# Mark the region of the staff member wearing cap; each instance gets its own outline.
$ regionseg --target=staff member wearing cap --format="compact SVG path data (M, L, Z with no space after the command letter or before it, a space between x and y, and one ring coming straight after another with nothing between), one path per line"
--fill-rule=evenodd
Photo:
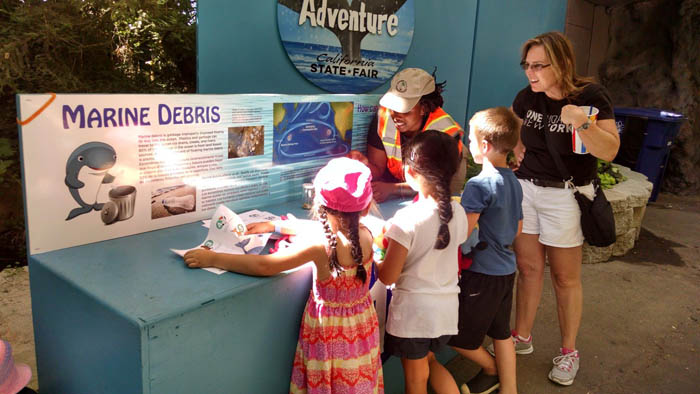
M378 112L368 131L367 157L356 151L351 152L350 157L363 161L371 170L373 178L378 180L373 183L374 199L379 202L398 197L409 197L416 194L404 180L401 151L401 146L420 132L431 129L447 133L458 141L461 163L451 183L452 194L461 192L466 174L466 161L462 154L462 139L464 132L459 124L441 108L444 101L441 95L446 82L435 84L435 77L420 68L406 68L392 78L390 90L380 99Z

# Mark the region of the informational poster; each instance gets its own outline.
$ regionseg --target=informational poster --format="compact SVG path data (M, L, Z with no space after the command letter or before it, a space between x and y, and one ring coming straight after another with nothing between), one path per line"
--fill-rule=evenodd
M393 77L403 62L412 42L415 21L414 0L337 1L333 0L278 0L277 15L278 28L281 40L290 60L302 75L320 88L337 93L361 93L371 91Z
M347 154L351 148L365 152L367 128L374 114L379 95L65 95L30 94L18 96L18 118L22 124L20 129L29 249L34 254L158 229L209 218L221 203L238 212L300 198L303 183L311 180L319 168L332 158Z

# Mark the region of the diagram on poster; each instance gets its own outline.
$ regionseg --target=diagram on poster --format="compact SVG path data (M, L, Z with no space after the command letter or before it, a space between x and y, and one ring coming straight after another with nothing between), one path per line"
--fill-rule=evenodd
M273 111L274 122L273 159L274 163L283 164L298 162L313 159L346 155L351 150L353 102L304 102L302 103L275 103Z

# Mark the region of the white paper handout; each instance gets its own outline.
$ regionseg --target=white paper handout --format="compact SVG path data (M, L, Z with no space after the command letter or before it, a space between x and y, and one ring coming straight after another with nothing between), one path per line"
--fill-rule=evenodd
M254 209L249 211L244 212L238 215L243 222L243 223L247 225L252 223L261 222L280 220L280 217L269 212ZM209 228L211 223L211 219L207 219L202 221L204 227Z
M247 212L239 216L224 205L220 205L216 210L209 223L209 230L207 236L203 242L193 248L185 249L170 249L175 253L182 256L189 250L202 247L206 247L213 251L221 253L240 254L259 254L265 246L271 234L257 234L245 235L246 227L246 223L275 220L279 218L269 213L255 210ZM214 273L219 274L227 271L212 267L203 269ZM243 216L249 221L244 221Z

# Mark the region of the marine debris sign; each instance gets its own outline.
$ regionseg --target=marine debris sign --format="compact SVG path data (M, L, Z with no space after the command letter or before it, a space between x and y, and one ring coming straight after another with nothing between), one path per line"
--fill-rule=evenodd
M403 62L412 42L414 27L414 0L278 0L277 14L278 28L283 45L292 63L303 76L322 89L337 93L360 93L369 91L379 86L394 75Z
M366 134L379 97L375 95L136 95L24 94L18 96L18 103L29 251L33 254L120 237L210 218L221 203L238 212L299 198L303 187L330 158L344 155L351 149L366 151Z

